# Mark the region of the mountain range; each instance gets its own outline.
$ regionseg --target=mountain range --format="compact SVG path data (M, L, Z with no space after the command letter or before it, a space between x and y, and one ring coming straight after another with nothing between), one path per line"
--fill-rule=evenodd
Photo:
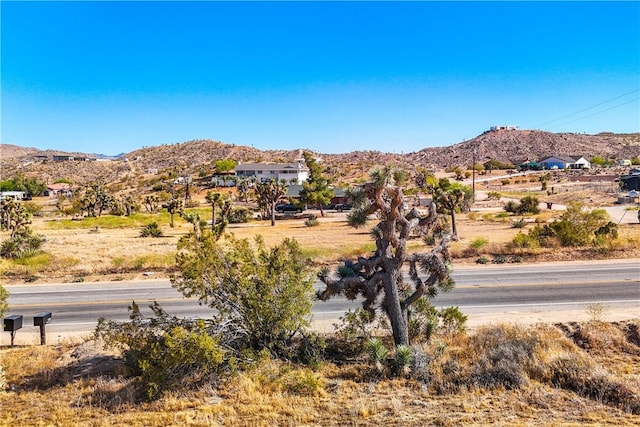
M337 181L347 182L367 172L372 166L393 164L401 167L412 168L419 166L435 170L456 166L465 168L471 165L475 156L476 163L483 163L490 159L516 164L553 155L559 156L578 155L588 159L598 156L608 159L622 159L640 156L640 133L620 134L605 132L594 135L571 133L553 133L544 131L511 129L507 130L489 130L472 139L448 146L426 148L419 151L399 154L376 151L355 151L338 154L313 153L321 158L327 173ZM112 182L155 171L159 173L170 171L204 175L212 172L215 161L223 159L231 159L241 162L261 161L266 162L290 162L300 158L304 148L293 150L262 150L252 147L235 145L211 140L195 140L186 142L145 147L117 156L62 152L54 149L42 150L0 143L0 172L3 179L19 171L29 176L33 175L49 181L64 178L79 182L100 179ZM68 155L82 158L111 159L117 161L85 162L52 162L53 155ZM46 155L48 161L42 162Z

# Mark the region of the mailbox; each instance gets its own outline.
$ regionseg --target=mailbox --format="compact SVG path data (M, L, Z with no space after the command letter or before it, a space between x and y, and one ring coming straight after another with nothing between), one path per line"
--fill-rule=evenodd
M35 315L34 314L33 322L34 326L43 326L48 323L50 322L52 316L52 312L42 312Z
M45 325L51 320L52 314L51 312L42 312L34 315L33 322L34 326L39 326L40 331L41 345L46 345L46 336Z
M22 324L23 316L21 315L11 315L4 318L4 331L12 332L13 333L19 329L22 328Z
M22 324L23 316L21 315L11 315L4 318L4 331L10 332L11 336L11 345L13 348L15 335L18 329L22 328Z

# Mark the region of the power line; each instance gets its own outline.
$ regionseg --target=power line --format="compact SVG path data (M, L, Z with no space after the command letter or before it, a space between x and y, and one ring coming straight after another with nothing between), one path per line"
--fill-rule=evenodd
M549 121L547 121L538 125L534 126L534 128L540 128L545 125L562 120L593 109L603 105L640 91L640 89L635 89L623 94L591 106L571 113ZM639 98L635 98L635 99L602 111L603 112L633 102ZM595 113L588 116L581 118L573 120L566 123L570 123L574 121L581 120L584 118L590 117L600 113ZM560 125L556 125L552 127L556 127Z
M571 120L552 126L550 129L553 129L561 126L588 118L620 107L631 103L640 100L640 96L635 98L629 101L616 105L600 111L598 111L588 115Z

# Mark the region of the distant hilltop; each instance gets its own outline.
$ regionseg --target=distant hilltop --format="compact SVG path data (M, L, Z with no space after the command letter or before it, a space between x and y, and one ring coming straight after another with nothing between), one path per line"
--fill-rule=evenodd
M499 126L493 126L488 130L493 131L512 130L519 130L519 128L518 126L506 125L501 125Z

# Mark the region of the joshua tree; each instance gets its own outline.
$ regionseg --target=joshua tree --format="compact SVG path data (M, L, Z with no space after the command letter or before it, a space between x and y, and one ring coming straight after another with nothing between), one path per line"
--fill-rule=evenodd
M174 228L174 216L176 213L180 213L182 210L182 202L181 200L174 197L168 201L164 204L163 203L162 207L167 209L167 210L170 215L170 227Z
M207 202L211 205L212 209L211 229L215 236L221 236L223 231L227 224L227 219L232 207L231 199L221 193L208 191L206 195ZM218 223L216 215L216 209L220 208L220 222Z
M335 294L344 294L347 298L354 299L359 295L364 297L363 308L371 314L370 318L374 319L378 306L386 313L390 321L396 345L409 345L408 318L409 306L422 297L433 297L440 291L447 291L453 289L453 282L450 277L448 265L449 261L448 245L449 239L445 238L428 252L408 254L406 247L407 240L415 228L423 226L426 231L437 221L436 205L432 204L428 215L420 216L415 208L409 211L404 210L404 198L401 186L407 175L401 171L389 167L372 171L370 181L354 192L354 208L348 216L348 223L354 227L363 226L371 215L376 214L379 221L372 231L376 244L376 251L369 257L359 257L356 262L346 261L338 270L338 279L333 279L327 270L320 271L319 277L327 286L325 290L318 293L319 299L326 300ZM404 281L401 268L407 264L409 268L409 281Z
M441 178L430 188L433 196L433 201L444 211L449 213L451 217L452 227L452 239L458 240L456 221L456 211L463 210L468 210L469 203L473 196L473 191L467 186L457 183L452 183L446 178Z
M160 198L156 195L149 195L145 197L144 201L144 205L146 209L149 213L154 213L158 210L158 206L160 201Z
M200 240L201 235L202 231L200 223L201 222L200 215L194 212L182 212L181 215L184 220L193 225L193 235L196 240Z
M264 213L269 215L271 219L271 225L275 226L275 206L279 199L286 194L287 188L285 181L277 181L274 179L257 184L256 188L256 192L258 196L258 204L263 212Z
M219 205L220 201L223 197L222 193L208 191L205 197L206 201L211 205L212 211L212 216L211 223L212 231L215 230L216 219L216 209Z
M238 179L235 184L239 195L239 199L244 202L248 202L249 193L252 188L254 188L256 183L254 177L250 178L246 178Z
M28 226L31 222L31 215L23 205L10 198L0 200L0 230L6 229L10 231L10 238L14 238L19 231L28 228Z
M85 190L83 195L80 199L81 210L85 210L87 212L87 216L94 217L100 217L103 211L113 206L115 200L113 196L108 192L103 184L93 182L85 185Z

